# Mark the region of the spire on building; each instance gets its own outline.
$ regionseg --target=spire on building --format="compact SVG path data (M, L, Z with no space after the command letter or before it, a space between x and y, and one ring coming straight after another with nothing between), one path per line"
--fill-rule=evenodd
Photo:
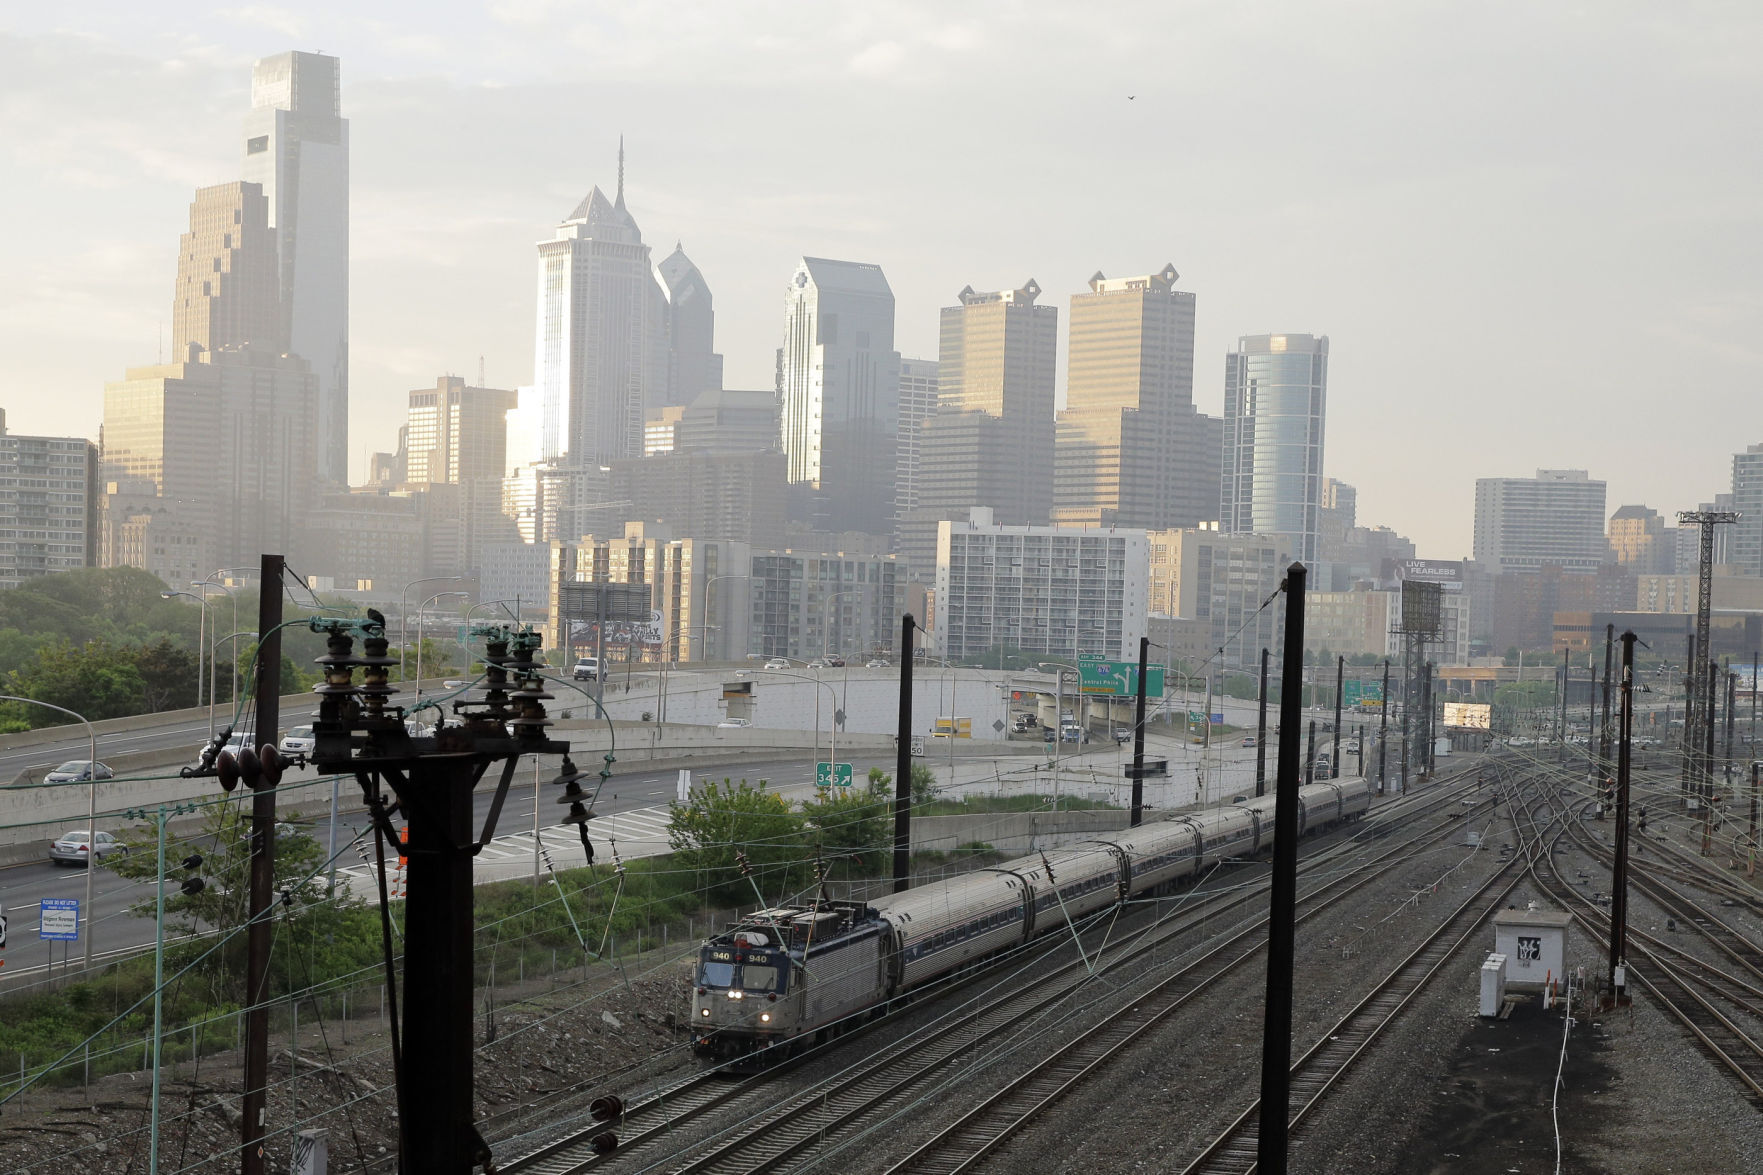
M615 201L615 205L621 212L624 208L624 147L622 134L620 135L618 157L617 185Z

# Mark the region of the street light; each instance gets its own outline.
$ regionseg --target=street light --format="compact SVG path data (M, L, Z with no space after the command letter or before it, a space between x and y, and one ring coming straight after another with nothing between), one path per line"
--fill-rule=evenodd
M661 672L658 676L657 717L658 724L665 723L666 705L670 672L673 661L666 656L667 647L670 642L689 641L695 631L713 631L717 625L688 625L683 631L674 633L665 637L662 643L662 652L663 656ZM687 654L683 659L689 660L689 645Z
M206 617L207 603L206 596L198 596L194 593L172 589L160 592L161 598L167 600L180 596L197 600L201 608L199 616L198 659L196 676L197 692L196 704L201 707L203 698L202 687L202 660L206 643ZM209 737L212 738L212 724Z
M87 869L85 892L85 913L87 924L83 955L83 967L89 971L92 963L92 923L93 877L98 857L96 849L96 816L97 762L95 750L95 732L90 722L82 715L72 710L35 699L9 695L0 695L0 700L41 706L72 717L84 725L88 736L88 752L87 771L89 782Z
M425 578L407 582L401 591L400 628L399 640L400 646L400 684L405 680L405 650L408 634L408 590L421 584L440 582L460 582L468 578L463 576L442 576Z
M837 695L830 683L824 682L817 677L774 670L753 671L749 670L736 670L736 676L742 678L753 676L761 672L774 676L788 677L807 682L828 690L836 708L837 702ZM829 761L836 763L836 723L829 731ZM818 746L820 710L819 695L815 692L815 728L816 742L815 749L818 756Z
M467 596L471 593L463 591L440 592L426 599L419 609L418 652L415 701L420 705L422 690L422 655L423 629L428 605L446 597Z

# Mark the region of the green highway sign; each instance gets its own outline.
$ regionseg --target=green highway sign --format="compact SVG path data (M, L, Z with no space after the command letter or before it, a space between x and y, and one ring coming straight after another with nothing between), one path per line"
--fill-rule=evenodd
M1382 692L1382 685L1380 681L1345 680L1342 686L1342 705L1350 707L1363 705L1372 706L1381 706Z
M851 786L854 776L852 764L821 761L816 763L816 787L823 788L834 786L847 787Z
M1080 655L1077 661L1080 674L1080 688L1082 693L1124 696L1136 696L1138 689L1138 665L1134 660L1105 659ZM1146 695L1161 698L1164 692L1165 667L1161 665L1149 665L1147 671Z

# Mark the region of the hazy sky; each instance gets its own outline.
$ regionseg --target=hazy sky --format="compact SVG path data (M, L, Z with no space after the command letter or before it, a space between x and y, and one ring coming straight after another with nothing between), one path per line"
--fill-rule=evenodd
M1197 403L1220 412L1224 354L1241 333L1323 332L1332 337L1326 472L1359 487L1360 523L1393 525L1440 559L1469 554L1474 478L1582 466L1610 482L1609 501L1677 511L1730 487L1730 453L1763 439L1762 5L1735 3L1255 3L1245 0L967 5L710 1L618 5L545 0L201 8L91 0L70 25L61 5L10 6L0 44L1 217L0 345L10 362L0 401L15 432L97 435L104 382L156 357L192 189L237 178L252 60L294 47L340 55L353 144L352 464L393 445L406 391L448 371L511 387L532 380L535 245L593 184L612 188L618 135L628 141L627 201L659 259L680 239L713 288L728 387L770 387L786 279L801 254L880 262L897 294L897 345L905 355L935 357L937 312L963 287L1007 289L1035 277L1062 312L1092 273L1145 274L1172 260L1198 298Z

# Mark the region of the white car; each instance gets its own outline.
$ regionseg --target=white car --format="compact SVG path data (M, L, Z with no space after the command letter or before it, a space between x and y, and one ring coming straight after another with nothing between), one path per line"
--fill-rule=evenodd
M246 748L256 749L254 731L234 731L221 750L230 752L236 757ZM198 763L202 754L206 749L209 743L205 742L197 749ZM217 751L215 760L218 764L219 754Z
M68 831L50 845L49 856L52 864L88 864L92 854L102 863L105 857L117 852L127 855L128 849L108 833L100 831L94 837L87 829Z
M806 666L810 669L823 669L831 667L826 659L816 658L809 661Z
M750 719L737 717L729 717L721 721L717 724L718 728L729 729L750 727L752 724Z
M884 659L872 659L865 663L867 668L885 668L889 667L889 662Z
M280 753L287 756L312 754L315 746L315 738L312 725L301 725L290 728L281 740L277 748Z
M765 662L764 668L768 670L787 670L790 666L789 660L782 658L773 658Z

